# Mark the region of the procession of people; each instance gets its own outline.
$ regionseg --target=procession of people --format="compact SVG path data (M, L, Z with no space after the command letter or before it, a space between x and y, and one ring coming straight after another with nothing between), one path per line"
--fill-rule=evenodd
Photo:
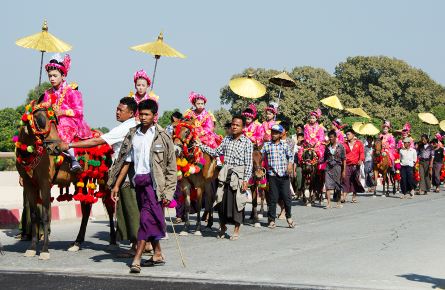
M76 154L77 148L88 148L108 144L114 151L106 182L109 189L109 196L117 205L117 237L119 241L129 241L132 246L127 256L133 258L129 272L140 273L142 266L163 266L166 261L161 249L161 242L167 235L165 211L169 208L177 208L177 226L186 219L183 212L191 209L178 183L186 179L193 183L193 175L213 173L213 187L206 187L203 203L207 204L204 217L207 221L215 208L219 216L218 239L230 238L233 242L241 238L241 225L247 222L245 210L250 198L264 198L267 205L267 227L272 230L276 228L277 219L286 219L288 228L293 229L299 224L292 217L292 212L300 199L304 205L315 206L318 198L319 206L327 210L332 209L331 200L336 203L336 208L341 208L349 201L354 204L359 202L359 193L371 192L374 197L380 178L377 169L379 163L388 156L390 181L403 199L439 191L444 175L444 152L441 133L436 134L432 140L425 134L417 141L411 137L409 124L404 125L399 140L390 132L395 132L387 119L382 124L382 133L362 139L353 129L338 118L333 119L329 129L319 122L322 112L318 107L308 114L307 124L292 124L287 120L279 120L279 104L271 103L264 110L265 121L260 120L256 105L252 102L239 115L235 115L225 127L225 137L215 133L215 117L205 108L209 99L200 93L191 92L188 98L192 107L182 114L175 112L168 127L163 129L157 122L159 109L162 99L150 94L149 89L151 80L143 69L136 71L132 79L136 90L135 95L122 97L117 103L115 115L119 125L102 135L94 136L84 117L82 95L78 88L69 84L66 79L71 66L71 59L67 54L64 58L54 57L45 67L52 87L42 96L39 106L54 113L57 120L57 130L60 140L57 149L70 159L70 169L74 174L85 170ZM152 252L152 258L142 262L142 254L147 251ZM377 139L382 145L382 150L377 155L374 146ZM228 224L234 224L234 230L229 234ZM259 161L254 158L255 154L261 157ZM314 184L315 175L320 182ZM277 215L277 204L281 210ZM194 200L191 193L187 198ZM386 197L387 193L383 192L381 196ZM252 191L262 192L254 195ZM214 169L208 169L214 163ZM210 163L204 156L209 156Z

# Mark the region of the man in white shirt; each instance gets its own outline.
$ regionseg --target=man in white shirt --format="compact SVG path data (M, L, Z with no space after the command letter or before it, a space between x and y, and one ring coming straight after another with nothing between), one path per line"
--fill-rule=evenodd
M137 111L137 104L133 97L123 97L120 101L116 109L116 120L121 123L107 133L98 137L71 143L70 144L62 143L60 145L61 150L66 150L66 148L89 148L105 144L112 146L114 152L113 157L113 162L117 159L122 143L129 130L137 125L135 119L135 115ZM133 244L129 254L121 255L123 256L132 255L136 252L137 237L137 233L139 225L139 212L136 199L136 194L133 186L131 186L129 178L120 188L122 198L118 201L116 209L117 229L117 240L128 240Z
M413 169L417 159L417 153L415 149L411 148L411 139L407 136L403 141L404 147L399 151L400 157L401 171L401 189L402 193L400 198L404 199L406 195L409 194L409 198L413 198L413 191L415 188L415 184L413 174Z

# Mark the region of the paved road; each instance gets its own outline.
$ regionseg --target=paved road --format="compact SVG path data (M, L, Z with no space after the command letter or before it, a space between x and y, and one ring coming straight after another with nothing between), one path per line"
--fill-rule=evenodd
M271 230L264 227L259 229L247 224L242 227L240 241L215 240L216 232L204 233L203 238L193 235L179 238L186 257L187 269L182 268L173 235L162 244L168 262L164 267L144 268L139 276L150 281L154 278L168 288L206 287L219 282L221 287L233 284L248 288L254 285L271 287L318 288L420 289L445 288L445 193L441 192L406 200L392 197L388 198L361 196L358 204L346 204L344 208L327 210L316 207L308 208L296 204L293 208L293 214L298 226L294 230L286 228L286 221L279 221L277 229ZM78 221L54 223L51 238L51 261L40 261L36 258L26 258L22 255L29 243L16 241L11 237L15 232L1 230L0 238L4 246L5 255L0 257L0 285L12 285L11 281L31 283L36 276L28 271L46 274L38 278L43 279L47 285L57 285L62 280L65 289L80 287L106 288L102 285L128 285L125 279L134 279L128 272L129 259L120 259L115 256L116 251L107 247L107 225L104 219L90 222L87 234L87 241L79 253L70 253L65 250L78 231ZM144 280L137 279L128 281L138 289ZM147 289L157 284L147 283ZM109 284L110 277L118 279ZM97 277L92 281L84 277ZM67 274L77 277L66 278Z

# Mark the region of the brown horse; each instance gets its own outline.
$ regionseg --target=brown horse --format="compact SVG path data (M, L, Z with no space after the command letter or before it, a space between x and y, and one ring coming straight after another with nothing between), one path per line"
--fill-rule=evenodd
M267 190L261 182L266 178L266 169L262 165L263 158L261 152L259 148L255 148L253 152L253 172L252 179L253 177L253 182L250 188L252 195L252 209L251 213L250 220L254 222L255 227L260 227L258 211L257 212L258 201L258 197L261 197L261 201L260 214L263 215L264 213L264 202L266 195Z
M30 105L31 111L26 115L28 119L21 118L26 122L19 130L16 154L16 166L19 173L23 180L23 187L29 201L31 214L32 234L31 245L25 253L25 257L31 257L36 255L38 239L38 226L42 223L44 228L43 243L39 258L45 260L51 258L48 249L49 244L48 233L49 227L51 220L51 189L52 185L58 185L63 188L69 187L71 183L76 182L76 176L70 172L70 164L69 157L63 159L62 163L55 165L62 160L63 153L58 149L57 145L60 141L57 131L56 120L53 116L53 111L43 106L35 105L33 101ZM83 242L91 208L91 204L81 203L82 211L82 223L75 244L79 244ZM107 206L107 210L110 218L110 233L111 239L110 243L115 244L115 235L113 218L114 207ZM42 213L40 217L37 205L40 201L42 204Z
M206 194L206 200L212 200L212 183L216 180L218 172L216 169L216 159L206 153L195 151L198 149L195 145L195 141L198 137L195 130L195 119L178 121L174 126L173 142L175 146L175 153L178 158L185 158L189 164L196 164L196 154L202 155L205 161L203 168L198 173L190 174L186 174L179 180L179 189L185 194L184 221L184 227L180 234L181 235L188 235L190 226L190 220L189 218L191 206L191 198L192 192L196 192L197 208L196 207L197 217L195 235L201 235L201 212L203 195ZM213 224L213 207L211 205L208 213L208 221L207 228L211 228Z
M395 187L394 176L391 169L392 167L391 161L389 156L383 151L382 142L380 139L376 139L374 143L373 160L374 184L374 196L376 196L376 187L379 174L381 174L383 179L383 191L382 196L389 196L389 183L391 182L393 185L393 193L394 195L396 190ZM386 192L385 189L385 184L386 186Z
M323 173L319 170L318 165L318 156L314 148L309 146L304 146L302 156L302 172L303 180L302 184L303 200L306 206L312 206L316 199L318 199L320 205L323 198L322 195L323 195L322 191L324 183L324 177Z

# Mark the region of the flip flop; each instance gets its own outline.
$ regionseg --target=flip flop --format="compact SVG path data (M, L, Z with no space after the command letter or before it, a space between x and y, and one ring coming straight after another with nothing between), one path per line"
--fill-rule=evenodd
M276 223L272 221L271 221L268 226L268 228L273 229L277 228L276 227Z
M291 219L287 219L288 227L291 228L295 228L296 225L295 224L293 220Z
M232 241L235 241L239 239L239 235L232 234L234 235L230 236L230 240Z
M132 264L130 267L130 273L134 273L139 274L141 271L141 266L138 264Z
M143 267L147 267L162 266L166 264L165 260L158 260L156 261L151 258L152 259L147 260L144 262L142 264Z

